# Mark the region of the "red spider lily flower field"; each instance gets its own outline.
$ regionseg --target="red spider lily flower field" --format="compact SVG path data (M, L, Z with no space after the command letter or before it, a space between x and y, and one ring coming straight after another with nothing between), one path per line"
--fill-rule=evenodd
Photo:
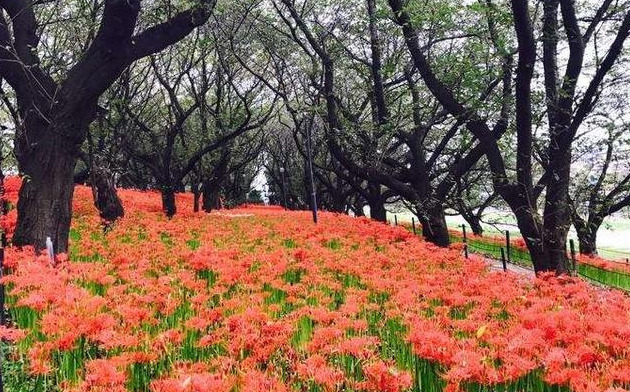
M7 263L11 273L4 277L12 325L0 330L9 350L5 360L22 368L4 381L13 390L58 391L248 392L263 391L350 391L381 392L418 391L622 391L630 388L630 298L618 291L598 289L578 279L547 277L535 280L490 270L481 259L464 260L459 249L444 250L427 244L404 229L334 214L324 214L316 227L307 213L253 206L210 214L193 214L190 195L178 195L178 215L168 221L161 212L158 193L120 190L127 216L104 233L87 187L76 188L71 251L51 265L48 255L35 256L32 250L7 248ZM9 216L2 223L9 231L14 219Z

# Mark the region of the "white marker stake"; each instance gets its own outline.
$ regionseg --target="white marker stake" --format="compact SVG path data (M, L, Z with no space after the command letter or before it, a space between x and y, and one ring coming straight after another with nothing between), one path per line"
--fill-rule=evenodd
M47 237L46 240L46 245L49 257L50 257L50 262L53 267L55 263L54 260L54 250L53 243L50 237Z

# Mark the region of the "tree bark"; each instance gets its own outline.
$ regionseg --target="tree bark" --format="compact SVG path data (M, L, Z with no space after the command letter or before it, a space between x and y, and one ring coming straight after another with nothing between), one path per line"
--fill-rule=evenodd
M603 217L598 216L594 217L589 217L588 220L581 217L574 210L572 221L577 233L579 245L579 250L580 254L589 255L597 255L597 233L603 221Z
M549 257L549 252L545 249L542 218L532 209L522 197L510 195L506 200L515 214L519 230L523 237L531 257L536 274L543 272L560 272L556 270L556 265Z
M456 210L462 217L470 227L472 231L472 233L479 236L483 236L483 228L481 223L481 219L483 212L483 210L487 207L484 205L479 206L476 213L473 208L467 206L464 200L468 196L458 191L456 203Z
M336 188L331 190L331 196L332 202L330 208L330 212L341 213L345 213L346 207L346 201L342 193L342 191Z
M371 219L381 222L387 222L387 212L383 200L379 197L377 198L372 198L368 199L368 203L370 208L370 215Z
M8 202L5 197L6 189L5 191L4 183L5 177L4 173L2 169L2 163L4 159L4 158L0 153L0 216L5 216L8 212L8 206L9 208Z
M17 226L13 238L13 244L17 246L33 245L38 251L46 248L46 238L50 236L56 253L66 253L68 249L68 240L72 211L72 200L74 188L73 178L76 161L76 148L62 136L63 128L52 125L50 128L56 128L57 132L47 131L37 144L28 149L23 149L18 155L20 170L25 177L19 193L19 198L17 206L18 216Z
M446 221L444 209L440 202L425 202L417 208L418 217L422 227L423 237L428 241L440 247L448 247L450 244L450 237Z
M191 186L194 198L193 199L193 211L196 213L200 211L200 204L202 192L200 187L197 181L193 181L192 185Z
M175 215L177 211L175 199L175 191L173 186L167 185L161 187L162 205L163 210L167 217L171 218Z
M555 271L558 273L564 273L568 271L567 242L568 233L571 223L571 211L569 199L569 192L571 157L571 147L569 146L562 149L557 149L552 147L552 152L554 155L550 157L549 168L554 177L554 181L550 181L547 188L545 201L543 233L544 259L540 262L547 263L548 271Z
M82 185L86 183L90 177L90 173L89 169L85 168L80 171L75 173L73 177L74 181L74 183L78 185Z
M466 214L461 216L463 216L463 217L469 225L474 235L482 236L484 231L482 225L481 226L481 221L477 215L473 214Z
M124 209L121 201L117 193L113 175L109 170L96 164L92 164L90 171L90 178L95 205L99 211L100 217L108 223L111 223L124 216Z
M590 231L585 232L578 232L579 252L584 255L594 256L598 254L597 247L597 231Z
M206 213L210 213L214 209L220 209L220 188L217 182L210 180L203 183L203 193L202 208Z
M364 207L364 202L361 200L357 200L351 205L352 210L357 217L363 217L365 216Z

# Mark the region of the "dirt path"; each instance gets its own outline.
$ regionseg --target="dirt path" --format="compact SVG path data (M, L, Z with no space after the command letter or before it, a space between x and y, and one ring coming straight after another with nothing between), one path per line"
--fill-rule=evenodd
M518 274L522 276L531 278L535 277L534 270L526 268L513 264L508 263L507 266L508 271L514 273ZM491 270L496 271L503 271L503 265L501 261L497 260L489 259L485 259L490 266Z

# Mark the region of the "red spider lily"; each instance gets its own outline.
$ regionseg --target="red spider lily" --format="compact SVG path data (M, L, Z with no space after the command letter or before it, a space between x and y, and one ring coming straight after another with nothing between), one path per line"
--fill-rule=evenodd
M576 391L618 391L630 385L630 299L620 291L598 289L578 279L547 276L534 280L511 274L491 272L481 258L463 259L457 250L432 247L401 228L324 212L318 225L313 225L309 213L255 206L209 214L194 214L191 195L177 195L179 214L169 221L162 216L158 193L119 190L128 214L104 234L88 188L77 186L74 203L74 237L68 257L51 267L45 255L36 256L31 249L7 249L7 266L12 272L2 280L7 286L10 312L15 325L0 330L0 338L15 343L15 360L26 361L29 372L49 377L59 388L68 391L142 390L163 391L206 391L309 390L405 391L418 380L412 366L426 366L424 373L447 391L459 391L478 384L489 387L529 377L535 382L567 386ZM77 369L67 366L70 357ZM63 376L73 369L73 377Z
M373 392L397 392L406 390L412 386L412 380L410 374L406 372L401 372L395 368L388 366L383 361L379 361L374 363L366 365L364 369L367 379L366 381L358 383L357 387L362 390Z
M0 326L0 339L11 342L18 342L26 337L26 331L18 329L13 328L9 328L5 326Z

